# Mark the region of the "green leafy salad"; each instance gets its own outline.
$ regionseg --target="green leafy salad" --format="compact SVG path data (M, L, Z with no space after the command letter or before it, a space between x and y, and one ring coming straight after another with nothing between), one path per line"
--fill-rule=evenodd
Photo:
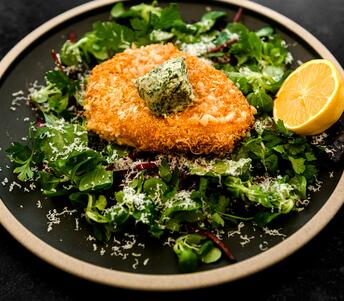
M138 227L156 239L162 239L168 235L175 238L173 250L177 256L181 271L194 271L200 263L212 263L226 255L230 261L236 261L229 247L216 237L214 230L228 227L241 221L249 221L259 226L263 226L284 215L302 210L302 200L308 199L308 187L315 179L317 172L315 151L305 138L288 131L281 122L275 123L272 117L273 97L290 71L291 56L286 43L273 28L268 26L254 32L239 22L238 14L233 22L229 22L229 16L223 11L207 11L198 22L189 24L183 20L175 3L162 8L155 3L136 5L126 9L121 2L112 7L110 20L95 22L91 31L76 39L75 34L71 34L58 53L52 52L56 67L46 73L44 85L30 93L30 104L37 114L37 121L30 126L28 144L13 143L6 151L14 165L14 172L20 181L37 182L45 196L58 198L83 212L86 220L93 229L93 234L99 241L108 241L115 232L123 232L130 227ZM93 67L130 47L171 42L183 51L206 60L216 68L223 71L236 85L257 110L254 126L244 139L239 142L233 152L224 157L202 156L187 154L160 154L143 152L100 139L96 134L87 131L86 121L83 115L83 99L88 75Z

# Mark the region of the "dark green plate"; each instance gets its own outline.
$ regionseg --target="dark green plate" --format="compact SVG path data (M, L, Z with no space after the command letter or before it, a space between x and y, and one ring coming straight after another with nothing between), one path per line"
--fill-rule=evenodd
M170 247L139 232L134 233L135 237L118 235L117 240L127 241L128 249L123 249L115 240L106 245L102 245L86 238L91 232L89 227L79 213L57 215L50 232L47 215L55 210L60 214L69 205L66 199L53 200L44 198L39 192L13 184L16 180L12 173L12 169L4 151L12 141L22 141L27 135L28 119L35 120L34 115L22 99L17 100L20 106L11 103L16 97L12 94L23 89L25 93L32 82L42 83L45 72L53 67L50 50L60 48L69 32L76 32L79 36L88 31L94 21L108 19L111 6L110 1L95 1L72 10L56 18L42 26L17 45L2 61L0 67L0 109L0 144L1 148L0 157L1 166L0 179L3 184L0 188L0 221L14 237L34 253L58 267L74 274L96 281L122 287L159 290L191 288L211 285L239 278L260 270L282 259L300 247L320 231L338 210L343 201L341 184L342 168L327 170L320 175L319 181L323 182L322 188L311 196L311 202L303 212L285 217L272 226L282 234L277 236L269 231L255 227L248 223L236 234L236 225L231 229L232 235L222 234L224 238L240 263L229 265L225 259L215 264L200 266L199 272L190 274L180 274L176 259ZM337 63L325 47L311 35L290 20L268 9L253 3L242 1L212 2L179 2L183 17L188 21L196 21L210 7L215 10L225 10L231 18L238 9L237 3L245 7L242 20L250 29L257 29L268 24L276 27L290 45L295 60L304 62L315 58L324 57Z

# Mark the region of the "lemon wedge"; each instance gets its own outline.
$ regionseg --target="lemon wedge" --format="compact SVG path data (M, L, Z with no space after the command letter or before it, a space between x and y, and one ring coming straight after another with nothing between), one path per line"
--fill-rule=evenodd
M282 120L286 128L300 135L314 135L322 133L337 121L344 111L344 85L342 76L332 62L324 59L316 59L303 64L291 73L283 83L276 96L274 103L273 115L275 121Z

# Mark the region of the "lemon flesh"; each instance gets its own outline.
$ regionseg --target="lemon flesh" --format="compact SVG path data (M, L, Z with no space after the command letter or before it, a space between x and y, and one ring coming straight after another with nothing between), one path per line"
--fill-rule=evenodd
M275 121L280 120L284 122L286 128L300 135L315 135L323 132L337 121L338 121L344 110L344 86L342 76L332 62L324 59L312 60L298 67L295 71L290 74L281 87L276 96L273 113Z

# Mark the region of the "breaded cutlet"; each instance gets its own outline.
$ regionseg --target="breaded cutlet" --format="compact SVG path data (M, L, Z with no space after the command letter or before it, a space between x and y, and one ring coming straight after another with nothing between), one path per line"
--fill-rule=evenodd
M105 139L119 144L132 146L140 150L166 153L172 151L191 152L197 154L225 154L231 152L236 142L243 137L253 124L254 118L254 111L238 88L229 80L225 74L198 58L178 50L172 43L164 45L156 44L138 48L131 48L96 66L89 75L84 105L87 127ZM180 56L184 57L187 68L188 75L194 94L193 104L182 112L174 113L165 117L158 117L151 112L139 95L135 84L135 80L170 59Z

